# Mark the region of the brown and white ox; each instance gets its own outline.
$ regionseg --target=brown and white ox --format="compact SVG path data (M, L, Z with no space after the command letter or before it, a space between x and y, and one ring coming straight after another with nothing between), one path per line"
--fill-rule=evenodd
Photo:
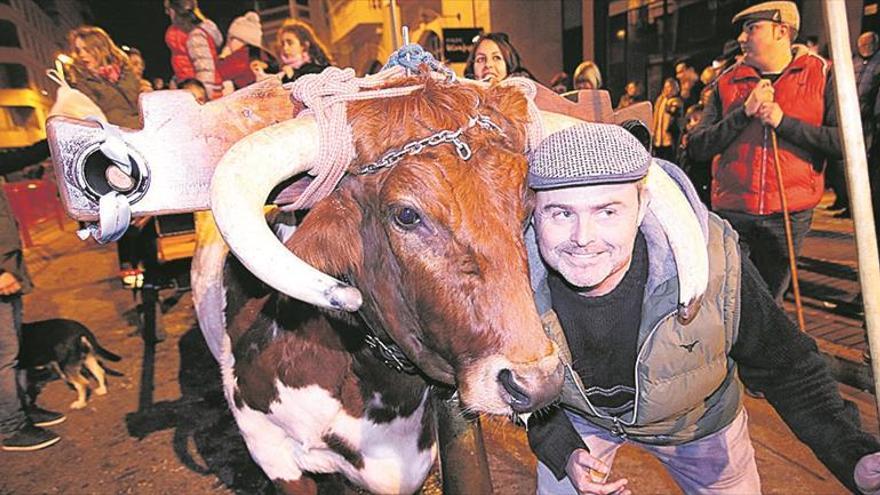
M535 411L551 403L560 392L564 374L556 348L546 336L532 299L522 232L531 214L524 151L528 118L526 99L518 89L447 84L419 76L399 83L425 85L408 96L350 102L347 109L357 157L335 191L315 205L283 245L269 230L260 210L270 190L282 180L303 172L316 155L318 135L313 119L304 116L257 132L233 146L219 166L214 180L212 207L218 226L236 257L229 257L222 282L225 311L225 334L203 328L209 341L215 338L226 396L252 457L284 493L312 493L317 488L310 474L341 473L354 485L375 493L413 493L421 487L437 457L428 384L456 386L463 407L474 412L507 415ZM465 161L451 142L431 146L375 173L359 174L359 169L390 151L443 130L453 131L465 127L460 137L473 154ZM399 348L418 370L414 375L391 370L364 341L368 334ZM466 124L474 116L488 117L499 129Z

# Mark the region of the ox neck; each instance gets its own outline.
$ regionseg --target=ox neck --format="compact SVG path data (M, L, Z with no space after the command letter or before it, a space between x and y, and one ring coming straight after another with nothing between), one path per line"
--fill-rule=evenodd
M399 373L414 375L419 374L419 370L398 345L386 332L381 332L387 337L388 342L385 341L376 330L372 323L362 312L360 315L365 328L364 342L371 350L374 356L387 367Z

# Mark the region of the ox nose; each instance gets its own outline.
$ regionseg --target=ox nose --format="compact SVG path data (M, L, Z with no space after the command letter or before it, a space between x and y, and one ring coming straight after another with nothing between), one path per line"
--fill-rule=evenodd
M531 412L546 406L558 396L561 390L563 375L561 362L554 372L549 374L539 373L518 373L510 369L502 369L498 374L498 381L509 398L508 402L514 412L519 413Z

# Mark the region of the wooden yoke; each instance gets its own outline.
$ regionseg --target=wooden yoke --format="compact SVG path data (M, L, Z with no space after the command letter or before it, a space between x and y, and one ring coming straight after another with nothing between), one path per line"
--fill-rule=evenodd
M649 127L652 120L652 106L650 102L640 102L618 110L613 109L609 92L605 90L578 90L559 95L548 88L539 85L535 100L538 107L542 110L563 114L589 122L611 123L620 125L629 120L637 120Z
M230 147L245 136L270 125L292 118L303 107L292 103L288 88L283 88L279 79L271 78L200 106L186 90L158 91L142 94L140 100L143 130L121 129L122 136L131 154L139 157L145 165L144 177L136 177L138 184L131 191L119 191L129 198L133 216L189 212L210 209L210 184L215 166ZM76 220L89 221L98 219L98 197L113 190L106 179L107 170L115 165L98 150L106 132L95 122L57 116L47 120L47 133L62 201L68 214Z
M210 209L210 184L214 168L229 148L243 137L263 128L294 117L303 107L291 100L288 87L283 87L278 79L272 78L244 88L224 97L199 106L187 91L159 91L142 94L140 100L143 126L142 130L120 129L130 153L143 161L146 171L131 191L119 191L128 197L133 217L205 210ZM48 119L47 132L61 198L67 213L78 221L95 221L98 217L98 198L112 190L106 177L108 169L115 165L98 150L104 138L104 130L95 122L58 116ZM576 103L539 84L535 102L540 109L574 117L587 121L619 124L634 118L648 125L651 118L651 104L645 101L617 111L612 109L609 93L601 90L573 91ZM308 181L298 181L278 195L276 203L283 204L296 197Z

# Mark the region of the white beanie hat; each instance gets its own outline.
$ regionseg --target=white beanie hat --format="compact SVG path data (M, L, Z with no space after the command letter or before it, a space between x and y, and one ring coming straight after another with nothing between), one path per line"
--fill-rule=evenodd
M255 11L250 11L245 14L233 20L228 30L228 38L237 38L249 45L256 47L262 47L262 29L259 16Z

